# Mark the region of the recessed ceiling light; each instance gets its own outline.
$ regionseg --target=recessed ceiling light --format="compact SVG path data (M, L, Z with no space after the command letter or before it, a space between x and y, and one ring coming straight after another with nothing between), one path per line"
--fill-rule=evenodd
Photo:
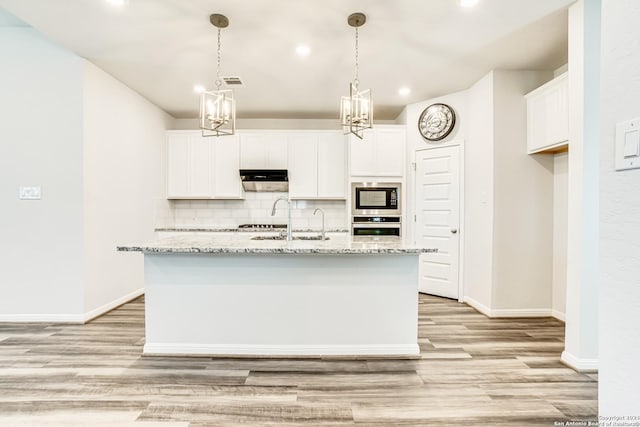
M207 89L204 86L200 85L195 85L193 89L194 91L195 92L199 94L205 91Z
M129 0L106 0L109 4L115 7L122 7L128 4Z
M410 88L406 87L401 87L398 91L399 95L404 96L406 96L410 94Z
M474 6L478 4L479 2L479 0L458 0L458 4L462 7L469 8Z
M310 47L307 45L298 45L295 50L297 55L301 57L306 57L310 55L311 51Z

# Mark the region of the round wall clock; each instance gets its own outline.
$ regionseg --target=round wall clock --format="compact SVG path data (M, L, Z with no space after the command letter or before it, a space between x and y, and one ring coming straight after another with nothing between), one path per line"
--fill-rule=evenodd
M455 113L451 107L445 104L439 103L428 106L421 114L418 121L418 128L422 136L429 141L440 141L450 134L455 125Z

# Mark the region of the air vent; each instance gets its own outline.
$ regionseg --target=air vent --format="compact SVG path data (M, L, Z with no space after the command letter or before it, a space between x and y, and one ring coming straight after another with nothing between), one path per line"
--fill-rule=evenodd
M227 86L235 86L235 87L244 85L240 77L234 76L227 76L225 77L221 77L224 82Z

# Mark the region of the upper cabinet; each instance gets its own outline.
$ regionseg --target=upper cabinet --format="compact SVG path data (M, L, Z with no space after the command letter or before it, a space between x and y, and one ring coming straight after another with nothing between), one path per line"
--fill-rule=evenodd
M564 73L526 95L527 109L527 146L529 154L545 152L553 152L567 150L569 137L568 82L567 73Z
M286 134L280 133L258 132L254 133L240 133L240 153L241 163L240 165L242 169L287 169L288 165L288 151Z
M405 156L406 134L405 126L391 125L374 125L373 129L369 129L364 132L364 139L359 139L353 135L349 135L350 158L350 176L385 177L403 177L405 168Z
M167 131L167 199L242 199L244 195L239 173L239 169L288 169L289 179L289 196L293 199L347 199L347 138L339 131L242 131L235 135L219 137L202 137L200 131Z
M237 135L220 137L202 137L201 131L167 131L167 199L239 199L243 197L242 188L239 173L239 141Z
M288 135L289 161L289 194L292 199L345 199L347 186L346 173L346 147L344 135L338 131L315 131L309 132L292 133Z

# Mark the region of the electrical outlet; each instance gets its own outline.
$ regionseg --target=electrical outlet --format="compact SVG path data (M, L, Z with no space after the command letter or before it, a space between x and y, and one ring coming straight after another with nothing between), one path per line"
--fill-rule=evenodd
M41 200L41 186L28 186L22 187L22 185L19 189L19 199L24 200Z

